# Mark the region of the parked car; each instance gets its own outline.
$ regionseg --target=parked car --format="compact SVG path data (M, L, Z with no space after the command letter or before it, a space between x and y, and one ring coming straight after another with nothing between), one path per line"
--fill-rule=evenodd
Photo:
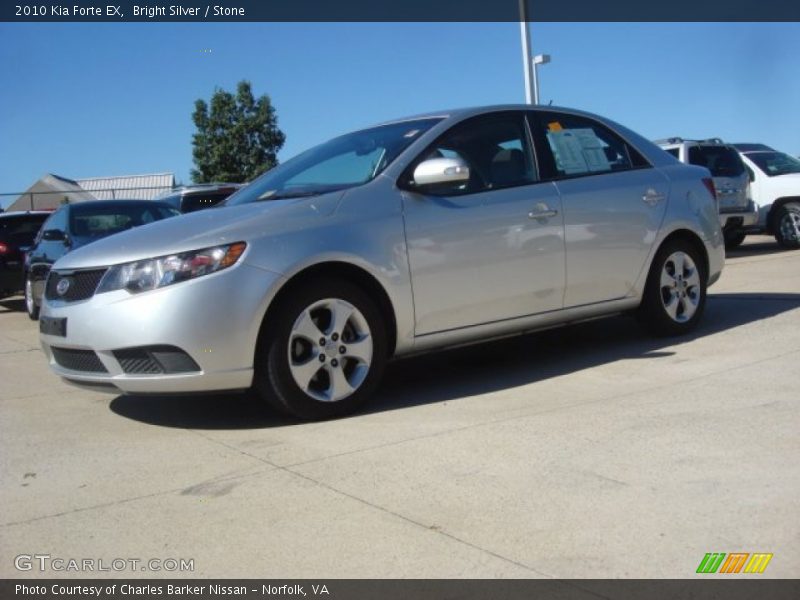
M30 318L34 320L38 318L43 296L49 295L71 298L81 290L69 290L67 284L54 281L45 285L52 266L57 260L76 249L113 234L180 214L176 209L164 203L147 200L107 200L103 201L87 201L63 206L50 215L42 227L27 255L25 263L24 288L26 309Z
M711 172L719 207L720 224L723 228L727 247L731 248L740 244L739 233L743 228L755 225L758 221L758 206L750 197L748 186L749 180L745 167L736 149L731 145L725 144L718 138L703 140L690 140L677 137L656 141L658 145L684 163L706 167Z
M391 122L334 138L274 168L229 198L223 206L129 231L67 254L54 265L42 310L41 341L52 370L73 384L116 393L188 393L253 388L270 406L304 419L340 416L359 407L374 393L389 358L630 311L659 336L682 334L694 329L703 314L707 287L719 279L725 251L709 171L683 164L637 134L609 120L579 111L522 105L445 111Z
M736 242L741 243L747 234L764 234L773 235L778 243L785 248L800 248L800 160L782 152L774 151L752 151L740 153L750 178L751 195L759 210L759 218L757 222L736 232Z
M239 189L244 184L228 183L215 183L180 187L157 199L170 205L183 213L187 213L212 207L217 205Z
M23 290L23 269L25 253L32 244L39 229L50 213L45 211L33 211L19 212L14 211L0 213L0 298L16 294Z

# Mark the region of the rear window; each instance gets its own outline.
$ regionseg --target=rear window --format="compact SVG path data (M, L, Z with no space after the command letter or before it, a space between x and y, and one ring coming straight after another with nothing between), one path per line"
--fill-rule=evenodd
M745 171L744 165L735 149L728 146L693 146L689 148L689 163L695 165L706 167L714 177L737 177L743 174Z
M35 235L49 215L45 214L43 215L33 215L7 216L0 219L0 233L9 235L18 234L26 234L31 233Z

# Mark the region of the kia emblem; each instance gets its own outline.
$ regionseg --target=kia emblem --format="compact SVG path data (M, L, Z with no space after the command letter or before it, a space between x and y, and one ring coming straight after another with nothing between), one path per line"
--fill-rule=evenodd
M58 283L56 287L56 291L59 296L64 296L68 291L71 285L71 280L68 278L62 278Z

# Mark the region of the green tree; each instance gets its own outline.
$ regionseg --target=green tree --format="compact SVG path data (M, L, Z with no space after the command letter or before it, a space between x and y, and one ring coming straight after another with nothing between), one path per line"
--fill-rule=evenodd
M194 183L207 183L217 181L240 183L248 181L278 164L277 153L284 144L285 135L278 127L276 114L269 97L265 94L255 100L249 81L239 81L236 95L216 87L209 106L203 99L197 99L192 117L197 130L193 137L193 157L195 168L190 172Z

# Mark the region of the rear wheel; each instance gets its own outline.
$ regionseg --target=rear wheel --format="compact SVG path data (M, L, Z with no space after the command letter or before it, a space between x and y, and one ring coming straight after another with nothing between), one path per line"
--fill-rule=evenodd
M775 237L777 241L782 247L789 248L796 248L800 247L800 204L793 202L785 204L779 208L775 222Z
M259 396L280 411L305 419L323 419L341 416L354 411L364 404L378 385L387 360L387 338L381 314L372 299L358 287L348 282L321 278L290 292L270 314L261 332L256 357L254 387Z
M683 240L674 240L661 247L652 264L639 312L639 318L646 327L656 335L667 336L684 334L695 328L701 317L705 306L707 279L702 258L696 248L691 244Z
M36 303L33 294L33 283L30 274L26 274L24 290L24 296L26 311L31 320L38 320L40 308Z
M724 236L725 246L728 250L734 249L741 245L746 237L745 233L738 231L733 231L729 232L724 232Z

